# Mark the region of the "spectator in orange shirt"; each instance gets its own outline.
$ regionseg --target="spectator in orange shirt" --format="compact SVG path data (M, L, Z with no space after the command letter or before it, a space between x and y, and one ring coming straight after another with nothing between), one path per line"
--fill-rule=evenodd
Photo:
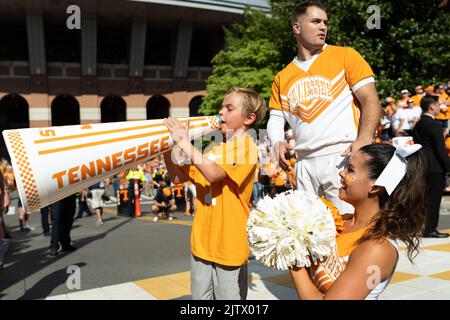
M410 98L414 99L413 100L413 106L416 107L416 106L420 107L420 102L424 95L424 91L422 86L418 85L420 86L416 86L415 91L416 94Z
M5 174L4 172L4 177L9 189L9 190L14 191L16 188L15 182L15 178L12 166L11 165L7 165L6 170Z
M387 115L388 117L392 117L395 113L396 109L395 104L395 99L392 97L387 97L386 100L387 106L386 104L386 109Z
M274 171L274 173L272 177L273 182L277 194L283 192L287 190L286 185L287 180L287 176L286 172L279 167Z
M292 169L288 172L287 173L288 187L291 188L296 189L297 187L297 181L295 173L295 166L297 162L297 158L294 156L293 156L289 159L287 159L291 165Z
M434 90L434 86L432 85L430 85L425 88L425 93L427 94L431 94L431 95L435 93Z
M446 92L443 84L442 84L438 87L439 103L441 104L450 105L450 101L449 97Z
M293 134L292 129L288 129L285 134L287 143L293 148L287 152L286 157L286 161L287 159L290 164L291 168L290 170L286 172L286 179L287 187L290 188L296 188L297 185L295 169L295 165L297 162L297 158L295 152L295 147L296 143Z
M433 95L439 97L439 105L440 111L438 115L437 115L435 119L442 125L444 133L448 127L448 121L450 118L450 113L448 107L445 103L440 103L441 97L437 95Z

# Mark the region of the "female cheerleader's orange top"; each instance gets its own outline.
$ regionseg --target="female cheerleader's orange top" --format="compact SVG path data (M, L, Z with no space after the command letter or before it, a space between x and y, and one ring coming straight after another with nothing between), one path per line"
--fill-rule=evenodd
M335 248L330 256L326 261L312 266L310 269L310 276L314 284L322 293L326 293L327 291L347 266L349 258L352 252L357 246L357 242L363 235L366 231L368 227L348 233L341 233L337 235ZM378 284L369 294L366 299L371 300L376 300L381 293L383 292L392 278L394 271L385 281ZM394 240L388 239L393 246L398 250L398 245ZM344 220L351 217L351 215L343 216Z
M349 257L351 253L356 247L356 243L366 230L366 228L363 228L350 233L341 233L336 238L336 245L330 257L324 262L314 265L310 268L311 278L314 284L321 292L325 293L344 270L348 262Z

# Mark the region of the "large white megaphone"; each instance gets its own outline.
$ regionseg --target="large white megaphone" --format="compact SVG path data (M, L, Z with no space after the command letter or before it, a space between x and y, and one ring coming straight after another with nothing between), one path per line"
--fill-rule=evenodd
M26 212L33 212L92 185L107 177L146 161L159 154L171 148L173 144L170 134L162 120L137 121L49 127L45 128L33 128L10 130L4 130L3 134L12 162L19 194L21 201ZM196 117L179 119L184 123L188 123L190 139L194 139L220 128L220 116L210 116L208 117Z

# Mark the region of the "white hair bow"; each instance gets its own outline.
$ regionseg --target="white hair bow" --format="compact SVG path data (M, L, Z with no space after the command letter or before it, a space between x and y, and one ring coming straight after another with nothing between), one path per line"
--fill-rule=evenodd
M406 158L411 155L418 151L422 146L419 144L414 144L413 138L409 136L404 137L399 137L393 138L393 145L396 149L395 153L381 174L376 181L375 185L386 187L385 188L389 196L391 195L406 173L407 162Z

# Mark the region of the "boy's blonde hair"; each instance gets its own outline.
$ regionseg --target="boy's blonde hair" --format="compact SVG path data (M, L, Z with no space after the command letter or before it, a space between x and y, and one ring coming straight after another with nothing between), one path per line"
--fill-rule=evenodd
M256 118L252 126L259 125L265 117L266 113L266 104L264 99L254 91L248 88L238 87L234 86L228 90L225 96L232 93L236 93L241 95L243 99L242 100L242 112L245 117L253 113L255 114Z

